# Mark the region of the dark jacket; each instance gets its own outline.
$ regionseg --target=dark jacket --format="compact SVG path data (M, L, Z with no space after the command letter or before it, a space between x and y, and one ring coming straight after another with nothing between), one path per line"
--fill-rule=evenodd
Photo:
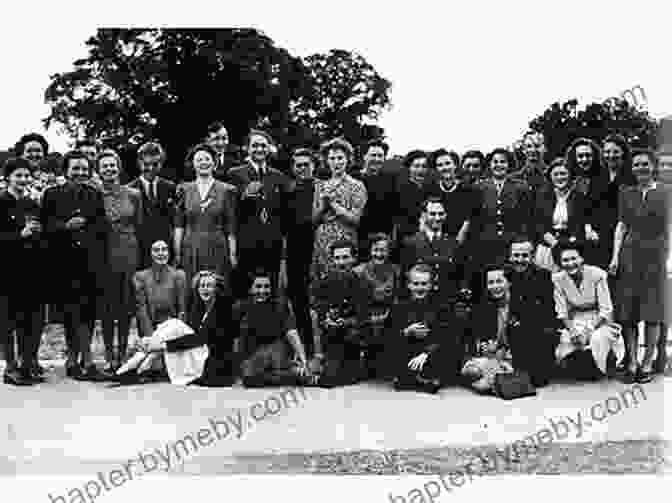
M490 178L479 184L481 192L481 206L477 223L474 230L478 239L482 241L507 241L517 234L523 234L528 232L531 225L531 201L530 190L526 184L512 179L507 179L500 194L498 194L495 183Z
M406 236L415 234L419 229L419 221L422 211L422 204L427 198L437 196L439 191L438 184L434 181L425 181L423 185L418 185L410 180L407 176L398 180L396 187L394 204L396 211L394 214L394 222L397 228L397 238L401 243Z
M557 196L555 190L551 187L547 187L536 194L534 205L534 238L536 242L543 242L543 235L548 232L553 232L553 215L557 201ZM581 240L585 239L585 224L590 222L587 213L588 200L580 191L572 190L567 200L568 218L566 233L570 236Z

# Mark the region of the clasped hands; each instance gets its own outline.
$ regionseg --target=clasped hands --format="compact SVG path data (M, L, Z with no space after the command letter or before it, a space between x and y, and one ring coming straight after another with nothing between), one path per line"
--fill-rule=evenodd
M424 322L416 322L406 327L403 332L406 337L411 336L419 338L425 338L429 334L430 330Z

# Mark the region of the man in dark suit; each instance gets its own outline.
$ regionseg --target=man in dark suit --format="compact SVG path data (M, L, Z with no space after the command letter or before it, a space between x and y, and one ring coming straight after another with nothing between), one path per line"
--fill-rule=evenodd
M106 283L102 277L106 268L107 239L109 228L102 193L89 183L92 166L84 153L73 151L64 156L63 164L68 180L65 185L52 187L46 190L43 197L41 221L44 222L45 233L52 255L60 259L54 268L52 281L54 286L53 296L63 307L68 355L66 371L69 376L84 380L99 380L101 376L93 363L90 348L97 298L106 293L99 289Z
M261 268L271 273L274 288L278 287L280 264L284 246L283 239L284 233L283 222L287 197L290 187L290 179L280 171L270 166L269 160L272 146L272 138L262 131L252 130L247 141L249 158L246 164L229 170L227 181L238 188L238 227L237 231L239 259L234 289L237 297L242 298L246 296L249 278L256 269Z
M446 218L446 212L443 201L439 198L429 198L422 205L422 229L411 236L404 239L401 251L401 264L403 273L407 273L411 267L419 263L429 264L434 272L433 284L434 294L446 302L456 302L460 290L466 287L464 269L457 256L457 249L458 245L455 237L446 235L443 231L443 225Z
M233 160L229 152L229 133L223 122L217 121L208 126L205 141L208 144L214 149L217 155L216 166L214 173L214 177L221 181L226 181L227 172L232 168Z
M383 140L372 140L366 146L363 169L356 175L364 184L367 191L367 201L359 225L358 233L359 237L359 258L362 262L367 260L370 247L369 237L374 234L381 233L391 236L394 222L391 217L397 209L395 203L396 177L382 170L389 147Z
M312 212L314 193L314 185L313 172L315 164L315 156L312 151L304 148L299 148L294 151L291 158L293 179L290 185L286 207L286 215L285 222L287 251L286 255L287 294L293 308L298 330L305 348L309 355L312 353L313 343L312 325L310 316L309 295L310 268L313 254L315 233L315 225L312 219Z
M158 175L165 161L165 153L160 144L153 142L144 143L139 149L137 157L141 175L129 183L128 186L137 189L141 192L143 205L143 224L138 233L140 244L141 254L140 269L145 269L151 266L151 245L160 239L171 245L172 241L176 202L176 184Z

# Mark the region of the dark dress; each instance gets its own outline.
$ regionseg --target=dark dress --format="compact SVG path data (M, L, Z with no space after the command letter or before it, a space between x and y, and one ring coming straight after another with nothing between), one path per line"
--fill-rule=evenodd
M434 197L439 195L438 183L434 180L429 179L422 184L417 184L409 179L407 176L399 179L397 183L395 194L396 195L395 206L396 212L393 216L397 234L397 238L398 244L403 243L404 238L413 235L419 231L419 220L422 213L422 203L430 197Z
M204 198L200 196L197 182L187 182L180 188L175 227L184 228L182 243L182 266L189 282L197 272L204 270L210 270L228 278L231 267L229 255L228 236L234 233L236 225L235 210L235 195L234 188L228 184L214 180Z
M672 208L672 188L657 183L655 188L650 189L643 200L642 190L636 187L625 187L621 190L619 202L619 220L625 224L628 232L624 240L619 261L622 273L619 280L620 294L620 319L626 321L669 322L669 309L666 305L667 285L666 261L669 254L670 212Z

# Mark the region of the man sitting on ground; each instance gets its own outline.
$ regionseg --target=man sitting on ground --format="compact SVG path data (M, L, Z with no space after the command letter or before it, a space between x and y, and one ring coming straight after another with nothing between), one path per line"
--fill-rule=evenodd
M249 299L240 302L234 306L233 320L239 327L239 333L244 359L242 366L242 376L244 387L259 387L269 385L302 385L308 375L306 354L296 327L294 316L288 305L276 299L272 291L271 274L264 271L256 271L252 274ZM294 365L289 354L292 349L298 360L298 364Z

